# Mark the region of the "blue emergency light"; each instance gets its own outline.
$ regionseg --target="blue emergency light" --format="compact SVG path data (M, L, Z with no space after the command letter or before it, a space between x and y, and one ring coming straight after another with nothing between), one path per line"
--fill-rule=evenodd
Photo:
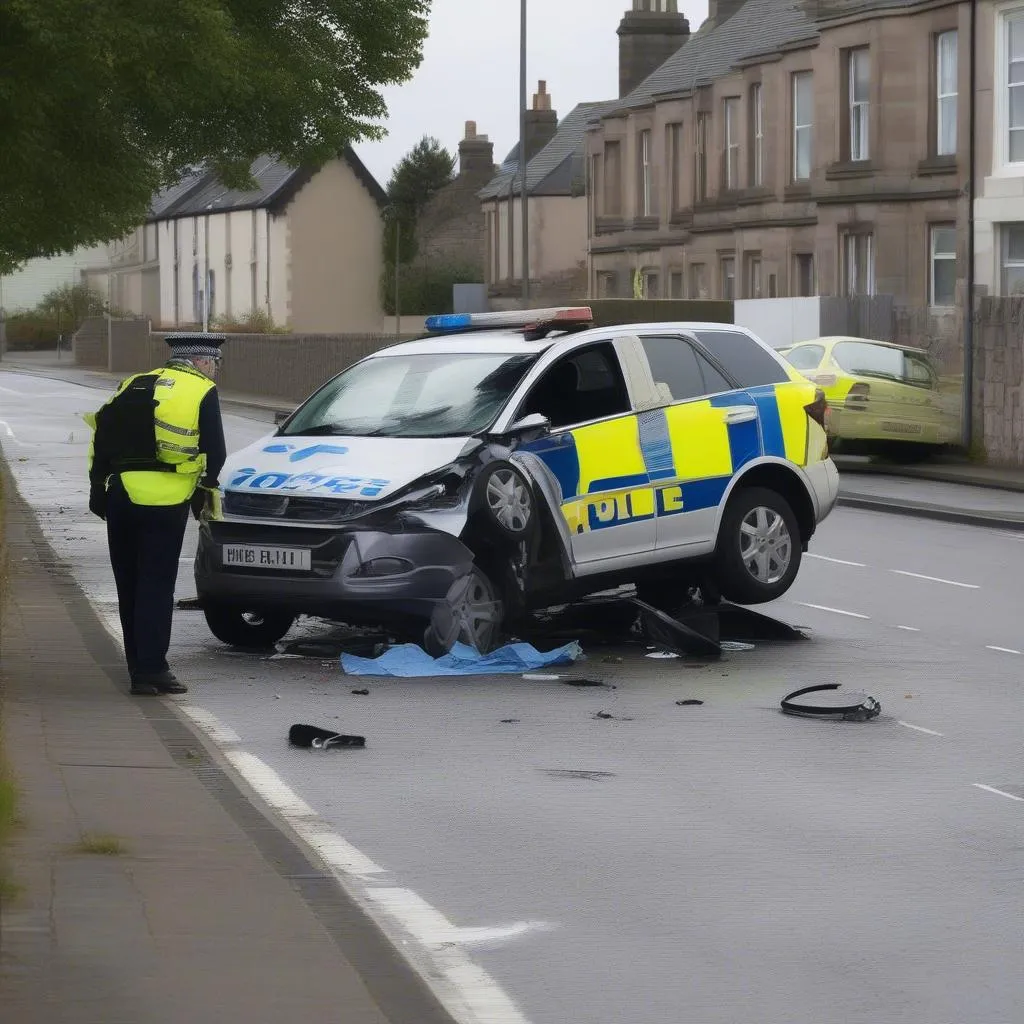
M593 315L590 307L556 307L552 308L482 313L459 313L435 315L425 318L425 331L434 334L443 334L478 329L528 329L546 326L556 330L561 323L568 328L572 326L579 327L593 322Z

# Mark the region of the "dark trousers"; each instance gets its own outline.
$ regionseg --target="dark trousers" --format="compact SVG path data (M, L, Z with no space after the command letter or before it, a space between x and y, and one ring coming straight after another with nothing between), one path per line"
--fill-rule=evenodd
M116 584L126 659L130 674L150 675L167 671L169 667L166 658L170 642L176 579L189 510L188 504L169 506L145 506L132 504L116 476L110 486L107 511L107 530L110 558Z

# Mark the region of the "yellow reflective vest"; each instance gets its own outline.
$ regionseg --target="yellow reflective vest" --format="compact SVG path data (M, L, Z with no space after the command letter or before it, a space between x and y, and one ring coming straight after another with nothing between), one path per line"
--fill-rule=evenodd
M122 484L131 501L138 505L163 506L185 503L192 497L205 471L205 456L199 452L199 414L202 401L215 385L212 380L188 366L169 366L144 374L136 374L122 381L114 398L139 377L159 375L152 394L157 403L154 412L154 426L157 458L159 462L173 467L173 471L130 470L120 472ZM89 414L84 417L93 431L89 452L89 468L91 472L95 453L96 414Z

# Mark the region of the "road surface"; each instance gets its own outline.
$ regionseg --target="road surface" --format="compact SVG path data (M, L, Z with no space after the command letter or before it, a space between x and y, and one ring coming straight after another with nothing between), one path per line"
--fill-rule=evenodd
M219 744L231 766L305 839L319 849L347 888L432 982L458 1019L486 1024L663 1024L668 1021L734 1024L912 1024L965 1021L1004 1024L1023 1020L1021 856L1024 821L1024 762L1020 750L1024 637L1022 628L1024 536L840 508L823 525L788 597L761 610L808 629L810 641L731 653L709 666L646 658L643 646L616 651L614 662L598 647L572 674L604 679L616 689L507 677L418 680L350 679L331 661L238 654L212 640L199 613L177 613L173 665L192 689L180 707ZM64 383L0 372L0 443L23 494L38 513L44 532L116 636L116 610L101 524L85 512L84 459L88 433L79 416L100 404L100 392ZM859 724L784 717L777 708L785 692L817 682L838 682L871 692L883 705L879 719ZM304 721L368 736L365 751L312 754L287 747L288 726ZM270 423L231 416L225 422L231 449L270 431ZM190 596L191 528L179 583L180 596Z

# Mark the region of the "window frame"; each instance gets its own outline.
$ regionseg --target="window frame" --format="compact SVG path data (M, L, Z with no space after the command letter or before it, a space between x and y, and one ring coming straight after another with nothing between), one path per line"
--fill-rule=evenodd
M959 33L956 27L936 33L933 38L933 56L934 64L933 97L935 114L934 143L934 155L938 157L955 157L958 151L959 139L958 125L959 109ZM954 92L942 93L943 70L942 49L942 40L951 36L955 38L955 44L952 51L954 65L953 72ZM942 111L944 102L952 101L953 112L951 148L944 148Z
M956 302L955 275L953 294L948 302L940 303L936 301L936 262L952 262L955 270L957 261L956 242L956 222L945 222L929 224L929 282L928 303L930 308L937 309L946 309L955 308ZM953 231L954 245L952 252L939 253L936 249L937 234L941 231Z
M1006 289L1006 272L1009 266L1024 271L1024 259L1012 261L1008 260L1009 238L1009 231L1015 228L1024 232L1024 221L1001 222L998 227L999 235L999 292L1001 297L1009 296L1014 294Z
M740 189L740 135L738 122L740 101L738 97L728 97L723 100L723 186L725 191L734 191Z
M1010 160L1010 101L1009 91L1012 87L1010 81L1010 21L1018 17L1024 23L1024 4L1015 3L996 9L995 67L996 85L995 108L996 137L993 141L993 175L1018 176L1024 173L1024 159L1014 162ZM1016 88L1024 89L1024 81L1015 84ZM1024 132L1023 125L1017 130Z
M663 341L686 347L692 355L702 386L698 392L683 398L678 398L673 395L667 405L681 405L703 400L709 397L737 390L735 384L719 365L716 360L712 359L696 337L689 334L679 334L667 332L637 334L650 376L656 387L660 383L668 385L671 391L671 384L667 381L660 381L655 374L646 343ZM709 389L708 379L704 370L704 364L708 365L727 385L726 390L713 391Z
M763 261L761 251L744 253L744 287L747 299L758 299L764 297ZM756 289L755 286L755 275L756 277Z
M724 253L719 256L719 270L721 298L726 301L735 301L736 297L736 258L734 253L728 254ZM730 295L725 294L727 290L726 285L726 281L731 281ZM728 264L731 268L731 275L726 273L726 268Z
M707 143L709 134L710 116L707 111L698 112L694 120L695 130L695 139L694 156L695 164L694 187L694 203L706 202L709 197L708 162Z
M670 217L682 211L685 207L683 196L683 121L671 122L666 127L666 140L670 178L669 197L669 213Z
M622 217L622 156L621 141L617 139L605 140L602 157L603 161L604 187L604 193L602 205L602 217L617 218Z
M654 216L653 173L652 133L650 129L643 129L638 134L638 186L638 217L647 218Z
M876 277L874 232L866 231L843 231L840 236L841 245L840 252L841 293L845 297L870 297L876 295ZM866 246L864 268L868 286L867 290L851 290L851 266L856 273L859 285L860 265L861 261L858 246L862 241ZM854 258L851 262L849 250L852 244Z
M764 183L764 95L762 83L758 82L752 85L750 91L750 128L751 140L750 178L752 187L761 187Z
M871 159L870 118L871 67L870 46L859 46L846 50L846 113L848 126L847 137L847 147L849 162L865 162ZM861 61L865 61L867 68L866 97L857 100L857 73Z
M813 297L817 294L815 260L813 252L796 252L792 254L793 266L793 276L797 287L789 289L794 297ZM804 294L802 287L801 274L801 260L808 260L810 269L809 290L808 294Z
M813 172L813 130L814 126L813 115L813 71L805 70L791 73L791 126L791 168L790 178L793 183L809 182ZM798 89L802 82L807 82L810 93L811 111L811 121L805 124L797 122L798 110ZM803 137L802 132L806 134L808 151L807 156L807 175L803 176L798 175L800 142Z

